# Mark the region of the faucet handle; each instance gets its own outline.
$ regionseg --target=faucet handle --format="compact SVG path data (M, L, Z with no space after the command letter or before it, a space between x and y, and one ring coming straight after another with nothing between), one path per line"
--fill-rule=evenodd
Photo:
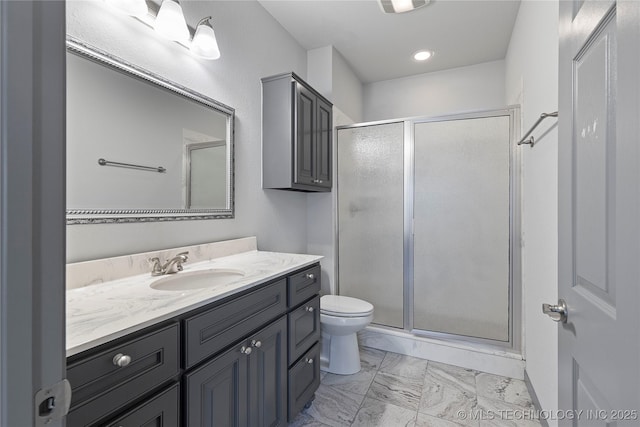
M175 260L175 272L183 271L183 266L182 264L188 261L188 256L189 252L188 251L184 251L184 252L179 253L172 258L172 260Z
M177 258L179 258L178 267L179 271L182 271L182 263L184 263L188 261L188 258L189 252L187 251L183 252L182 252L176 255Z
M154 276L161 275L162 273L162 268L161 263L159 257L152 257L154 258L149 258L148 261L152 268L151 275Z

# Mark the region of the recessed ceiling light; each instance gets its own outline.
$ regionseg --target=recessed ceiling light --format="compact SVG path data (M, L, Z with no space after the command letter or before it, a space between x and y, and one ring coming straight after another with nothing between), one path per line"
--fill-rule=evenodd
M385 13L401 13L408 12L412 11L429 4L431 0L378 0L380 6Z
M433 52L425 50L422 50L415 53L414 52L413 59L416 61L423 61L427 60L433 56Z

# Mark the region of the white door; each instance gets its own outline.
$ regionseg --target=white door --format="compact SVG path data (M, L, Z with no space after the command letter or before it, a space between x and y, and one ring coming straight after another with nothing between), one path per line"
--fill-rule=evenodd
M566 419L560 425L600 425L605 426L640 425L640 314L640 208L640 148L640 2L636 0L613 1L569 0L560 2L559 152L559 298L566 301L568 317L566 323L559 323L559 408L570 411L575 420Z

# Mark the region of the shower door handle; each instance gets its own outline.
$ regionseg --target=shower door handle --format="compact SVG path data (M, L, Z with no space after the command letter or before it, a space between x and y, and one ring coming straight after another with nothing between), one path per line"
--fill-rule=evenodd
M559 299L558 305L542 304L542 310L544 314L546 314L554 320L554 321L559 322L566 323L568 316L568 309L566 303L563 299Z

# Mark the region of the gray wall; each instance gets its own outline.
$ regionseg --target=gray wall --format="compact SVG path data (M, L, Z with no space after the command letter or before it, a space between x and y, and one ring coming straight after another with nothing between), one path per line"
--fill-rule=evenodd
M236 176L236 217L228 220L190 221L105 225L73 225L67 227L67 261L71 262L219 240L256 235L260 249L295 252L307 252L307 195L300 193L261 189L261 77L292 70L305 78L307 71L307 52L255 1L185 2L184 13L191 26L201 18L211 14L222 56L218 61L206 61L195 58L183 47L158 37L151 29L132 18L115 13L103 2L67 1L67 33L73 36L215 99L236 109L235 144Z
M536 144L534 148L522 147L523 163L523 192L522 227L524 242L522 251L523 279L523 318L525 345L526 370L543 409L549 411L557 410L558 398L557 324L541 313L541 303L557 301L558 193L558 140L556 120L546 119L535 132ZM522 128L525 133L543 112L557 111L558 105L558 1L533 2L525 1L521 5L506 58L506 102L521 104ZM549 420L549 425L557 425L557 420ZM535 27L535 38L531 32Z
M432 116L467 111L492 109L504 107L504 61L494 61L486 63L408 77L365 84L363 92L363 113L365 121L370 121L417 116Z
M333 127L350 124L362 120L362 84L356 75L339 52L331 45L307 51L308 68L309 72L307 82L322 94L333 102ZM327 193L309 194L308 198L307 229L307 252L324 256L322 263L322 293L335 293L335 262L336 252L335 248L337 192L337 176L336 172L337 148L337 133L334 129L333 172L334 191Z
M333 102L334 106L338 108L354 120L359 122L363 120L363 86L358 77L344 58L333 46L329 45L307 51L307 64L308 71L307 82L313 86L316 90Z

